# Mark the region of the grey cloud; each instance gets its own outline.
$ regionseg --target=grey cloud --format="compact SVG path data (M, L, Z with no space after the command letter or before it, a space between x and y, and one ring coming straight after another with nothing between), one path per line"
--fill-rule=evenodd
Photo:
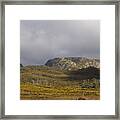
M22 64L43 64L49 59L57 57L61 57L74 56L78 57L79 56L92 57L99 58L100 56L100 21L96 20L22 20L20 23L20 50L21 54L20 60Z

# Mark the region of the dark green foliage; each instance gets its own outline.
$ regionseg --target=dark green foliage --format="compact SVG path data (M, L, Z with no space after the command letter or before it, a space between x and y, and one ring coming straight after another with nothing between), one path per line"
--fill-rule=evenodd
M87 68L85 68L74 71L71 71L68 73L71 78L75 79L79 78L80 79L92 79L93 78L100 79L100 69L99 68L89 67Z
M21 65L20 63L20 67L23 67L22 63Z

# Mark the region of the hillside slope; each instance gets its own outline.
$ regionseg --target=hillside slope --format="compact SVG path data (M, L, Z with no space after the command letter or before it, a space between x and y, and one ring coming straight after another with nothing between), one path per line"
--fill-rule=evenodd
M82 60L82 64L81 62L80 64L81 60L79 60L72 58L67 59L67 58L61 60L61 58L56 59L56 58L52 60L50 60L48 61L45 66L27 66L21 67L21 80L21 99L24 100L34 99L41 100L48 100L46 99L55 100L59 99L62 100L85 100L100 99L100 80L99 82L100 76L100 68L97 66L93 66L90 64L91 66L84 67L89 60L86 62ZM72 62L76 63L77 65L73 67L69 66L74 64ZM83 67L80 68L78 67L81 63Z

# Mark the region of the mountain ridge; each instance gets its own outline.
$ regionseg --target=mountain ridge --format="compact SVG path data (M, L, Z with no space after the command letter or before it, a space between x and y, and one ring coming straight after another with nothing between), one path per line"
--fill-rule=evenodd
M58 68L62 70L70 70L68 71L75 70L79 70L80 69L92 67L97 68L99 69L100 67L100 60L95 58L91 58L81 57L62 57L60 58L59 56L58 58L54 58L49 60L44 64L49 67L53 67Z

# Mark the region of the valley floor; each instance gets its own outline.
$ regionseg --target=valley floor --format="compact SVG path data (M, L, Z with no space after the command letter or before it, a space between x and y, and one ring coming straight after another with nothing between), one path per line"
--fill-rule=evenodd
M21 100L98 100L100 99L99 90L93 89L94 88L88 89L88 88L72 87L68 86L62 87L50 87L39 85L35 85L27 83L21 83Z

